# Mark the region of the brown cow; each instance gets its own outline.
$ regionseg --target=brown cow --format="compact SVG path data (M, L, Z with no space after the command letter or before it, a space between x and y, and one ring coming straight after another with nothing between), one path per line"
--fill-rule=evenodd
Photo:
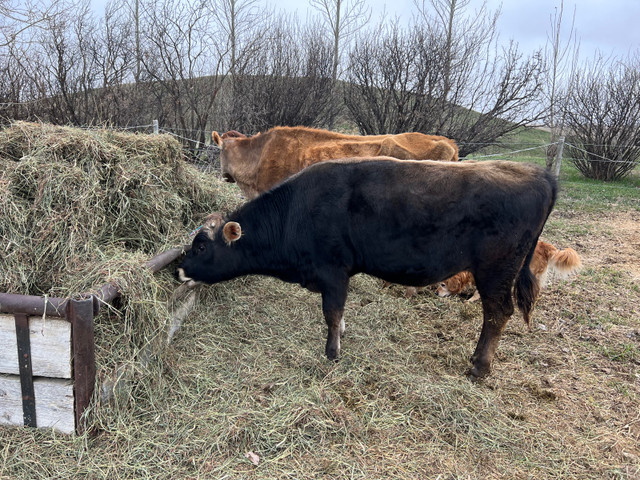
M252 199L308 166L312 164L328 160L343 158L386 156L401 159L458 161L458 148L454 141L445 137L424 134L415 132L392 135L373 135L369 136L349 135L323 130L304 127L275 127L267 132L250 137L235 131L227 132L221 136L216 132L212 132L212 141L221 148L220 161L223 178L230 182L236 182L247 199Z
M537 244L530 264L530 268L532 272L537 279L541 287L546 286L547 274L549 270L561 277L565 277L580 270L582 265L581 260L577 252L573 249L569 247L561 250L549 243L539 240ZM438 287L436 292L438 296L443 297L460 293L464 290L476 287L473 275L467 271L463 271L443 281ZM472 297L467 301L471 302L475 301L480 298L480 293L476 290Z

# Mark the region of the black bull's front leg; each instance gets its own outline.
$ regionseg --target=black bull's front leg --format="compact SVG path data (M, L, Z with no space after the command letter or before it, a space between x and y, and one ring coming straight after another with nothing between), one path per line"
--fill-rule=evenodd
M493 298L482 298L483 310L483 324L480 336L474 353L471 357L472 366L468 373L474 378L481 378L487 376L490 372L491 364L504 329L508 321L514 310L512 301L509 292L506 292L500 300Z

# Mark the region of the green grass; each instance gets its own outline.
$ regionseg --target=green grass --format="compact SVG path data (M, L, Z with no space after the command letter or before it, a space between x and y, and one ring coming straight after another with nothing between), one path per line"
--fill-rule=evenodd
M623 179L617 181L605 182L586 178L577 170L568 158L564 158L561 164L559 179L561 190L558 205L569 210L577 210L587 213L602 213L612 208L640 210L640 169L636 169ZM488 147L468 157L470 159L501 159L526 162L545 166L545 152L543 146L548 144L550 140L549 133L539 129L520 129L514 134L502 140L502 146L496 146ZM531 150L534 146L541 146Z
M637 345L629 343L625 343L621 345L611 346L607 346L603 347L603 355L609 359L613 361L621 362L625 363L629 362L633 362L640 359L640 349Z

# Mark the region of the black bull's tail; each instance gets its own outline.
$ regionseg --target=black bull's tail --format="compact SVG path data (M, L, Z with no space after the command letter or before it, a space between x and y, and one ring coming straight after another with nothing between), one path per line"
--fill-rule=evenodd
M514 295L517 307L522 311L524 320L531 331L530 316L538 297L540 290L539 281L531 271L529 266L535 251L537 240L533 244L525 259L516 279L514 289Z
M525 259L516 279L513 292L517 306L522 312L524 320L531 331L531 314L538 298L540 291L540 285L538 280L535 275L531 272L530 264L534 255L540 234L553 209L557 198L558 190L558 186L557 181L550 172L545 170L543 174L549 188L548 192L550 195L545 217Z

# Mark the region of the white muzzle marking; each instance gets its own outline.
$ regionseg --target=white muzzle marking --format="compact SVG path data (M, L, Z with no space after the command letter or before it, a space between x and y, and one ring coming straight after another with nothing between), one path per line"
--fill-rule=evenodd
M184 271L182 268L178 268L178 278L183 282L189 287L192 287L199 284L200 282L194 280L186 276L185 277Z

